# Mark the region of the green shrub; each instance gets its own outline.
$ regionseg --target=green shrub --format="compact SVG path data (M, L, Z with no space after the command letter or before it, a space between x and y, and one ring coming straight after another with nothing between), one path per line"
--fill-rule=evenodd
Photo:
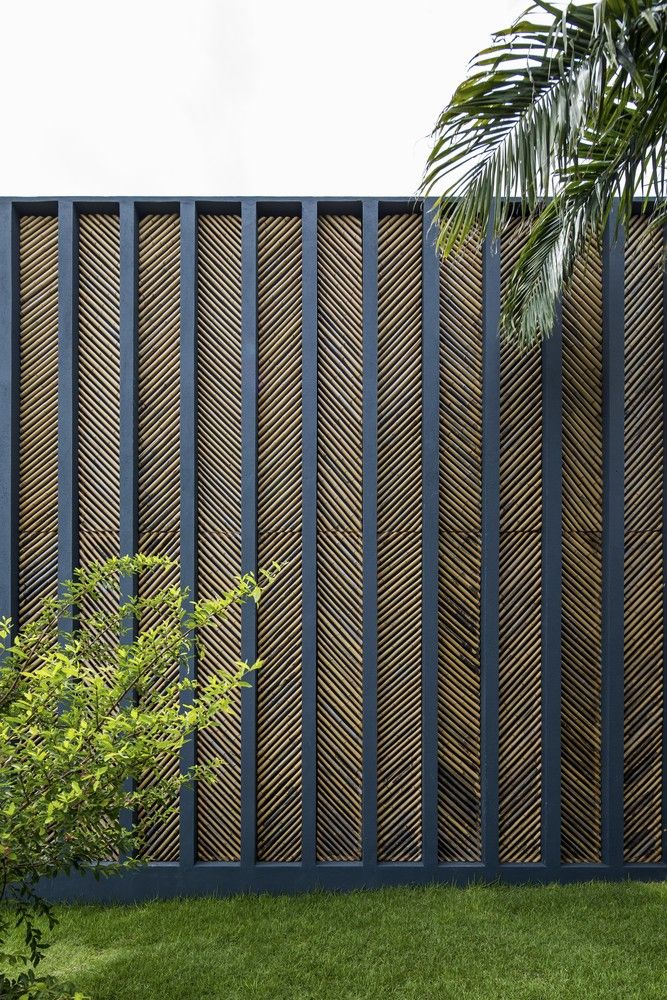
M230 695L259 664L236 663L230 672L220 669L201 687L191 677L192 654L206 655L201 635L223 625L230 608L258 598L280 568L276 565L261 575L261 587L251 574L238 579L232 589L214 600L189 601L187 591L165 582L177 575L177 566L169 558L140 556L113 559L78 570L56 598L43 599L38 613L11 641L12 625L8 619L0 619L0 637L5 648L0 669L0 970L0 997L21 1000L34 997L62 998L67 994L51 978L38 975L37 968L46 948L41 925L56 922L51 908L38 894L39 880L73 872L106 876L136 866L146 855L148 830L177 807L179 787L194 780L215 781L217 763L172 777L163 777L155 763L178 753L194 731L212 725L221 714L232 711ZM136 578L137 597L122 598L121 583ZM12 950L7 943L18 925L24 946Z

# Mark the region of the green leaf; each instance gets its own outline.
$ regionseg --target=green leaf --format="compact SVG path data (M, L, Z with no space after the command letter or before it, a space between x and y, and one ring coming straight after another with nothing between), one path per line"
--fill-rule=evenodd
M495 33L492 43L474 57L468 78L461 83L439 117L420 190L423 195L437 193L438 247L444 257L459 252L467 240L476 240L492 226L495 238L500 236L513 210L510 199L517 198L517 210L544 245L533 240L514 268L502 317L503 336L525 347L548 335L556 302L586 248L586 240L598 236L616 198L621 222L630 217L633 194L639 191L659 203L665 198L665 157L667 125L667 2L610 0L606 3L535 3L512 26ZM542 223L543 206L552 199L555 206Z

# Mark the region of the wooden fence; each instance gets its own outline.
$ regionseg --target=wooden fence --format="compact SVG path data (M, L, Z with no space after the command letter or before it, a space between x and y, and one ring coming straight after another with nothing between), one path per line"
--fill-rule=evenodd
M183 584L201 597L216 594L236 573L288 557L290 566L259 608L215 636L199 675L260 652L266 664L239 701L237 714L187 746L181 766L222 756L227 764L217 785L183 793L179 815L151 833L151 866L120 881L60 881L49 890L56 895L126 898L180 893L295 889L496 878L518 881L664 876L667 866L664 616L665 610L664 282L660 232L641 250L642 217L592 251L564 299L557 327L542 349L523 354L499 344L496 327L504 286L523 237L518 228L441 266L434 253L430 205L404 201L120 200L2 201L0 219L1 611L23 622L77 563L138 550L176 556Z

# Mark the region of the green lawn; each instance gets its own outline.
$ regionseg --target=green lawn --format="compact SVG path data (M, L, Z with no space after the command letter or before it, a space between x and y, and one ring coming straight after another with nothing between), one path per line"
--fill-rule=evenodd
M486 1000L611 998L615 1000L667 998L667 884L624 883L569 886L398 889L340 894L319 893L297 897L246 897L150 903L132 907L61 907L61 921L46 966L98 1000L302 1000L458 998Z

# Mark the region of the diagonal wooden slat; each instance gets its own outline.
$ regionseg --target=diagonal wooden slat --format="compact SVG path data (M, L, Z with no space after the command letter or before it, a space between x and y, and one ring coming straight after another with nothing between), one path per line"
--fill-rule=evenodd
M301 851L301 639L301 508L302 504L301 329L301 222L297 217L261 217L258 226L258 339L259 345L258 446L258 561L260 568L277 559L288 564L258 608L258 648L264 664L257 680L257 854L259 861L298 861Z
M82 565L119 555L120 549L120 223L117 214L85 213L79 219L78 354L78 460L79 558ZM118 597L112 592L106 592L94 603L112 613L116 610ZM107 635L110 650L117 642L117 636Z
M141 553L167 555L178 561L180 520L179 444L180 290L180 226L177 214L143 216L139 222L139 516L139 547ZM176 861L179 850L179 815L174 811L165 822L155 823L148 837L145 853L153 860ZM179 585L178 569L151 573L140 582L140 596L149 596L164 586ZM142 782L142 787L151 787L158 777L172 779L179 774L180 761L175 757L156 761L154 773L146 775ZM178 679L179 664L165 672L161 687ZM143 624L149 628L153 619L147 615Z
M481 861L481 707L480 703L481 565L482 342L482 250L472 245L441 265L440 290L440 481L438 606L439 662L438 685L438 802L439 858L441 862Z
M571 288L564 297L563 310L563 530L561 774L562 778L562 861L568 863L598 862L601 858L601 699L602 471L602 298L600 253L591 248L586 260L578 265Z
M351 216L323 216L318 222L318 474L317 545L318 567L317 596L318 685L317 704L317 856L319 861L361 861L362 787L362 269L362 237L360 220Z
M198 221L198 338L197 342L198 538L198 596L204 600L224 593L241 571L241 219L235 215L201 215ZM220 759L215 783L200 783L197 798L198 857L205 861L240 861L241 844L241 783L240 762L241 732L239 691L232 695L233 714L222 714L214 726L199 733L197 743L198 764L206 765ZM202 630L201 637L207 653L198 662L198 681L204 686L210 677L233 669L241 654L240 616L234 613L222 628Z
M378 567L378 799L378 861L417 861L421 856L421 420L421 218L417 215L391 215L380 219L378 239Z
M635 218L626 230L625 311L625 456L624 657L624 856L626 863L660 862L662 847L661 813L663 688L663 488L663 381L664 369L662 269L663 239L660 231L647 236L647 218Z
M541 553L542 492L542 387L541 354L538 349L522 353L509 344L501 345L500 380L500 541L499 564L499 858L502 863L537 862L541 861L541 781L542 759L541 736ZM505 293L509 277L527 235L519 223L514 223L503 237L501 247L501 294Z
M46 216L24 216L20 219L19 242L20 301L19 468L19 624L24 624L36 615L42 596L55 596L58 580L57 528L58 521L58 218Z

